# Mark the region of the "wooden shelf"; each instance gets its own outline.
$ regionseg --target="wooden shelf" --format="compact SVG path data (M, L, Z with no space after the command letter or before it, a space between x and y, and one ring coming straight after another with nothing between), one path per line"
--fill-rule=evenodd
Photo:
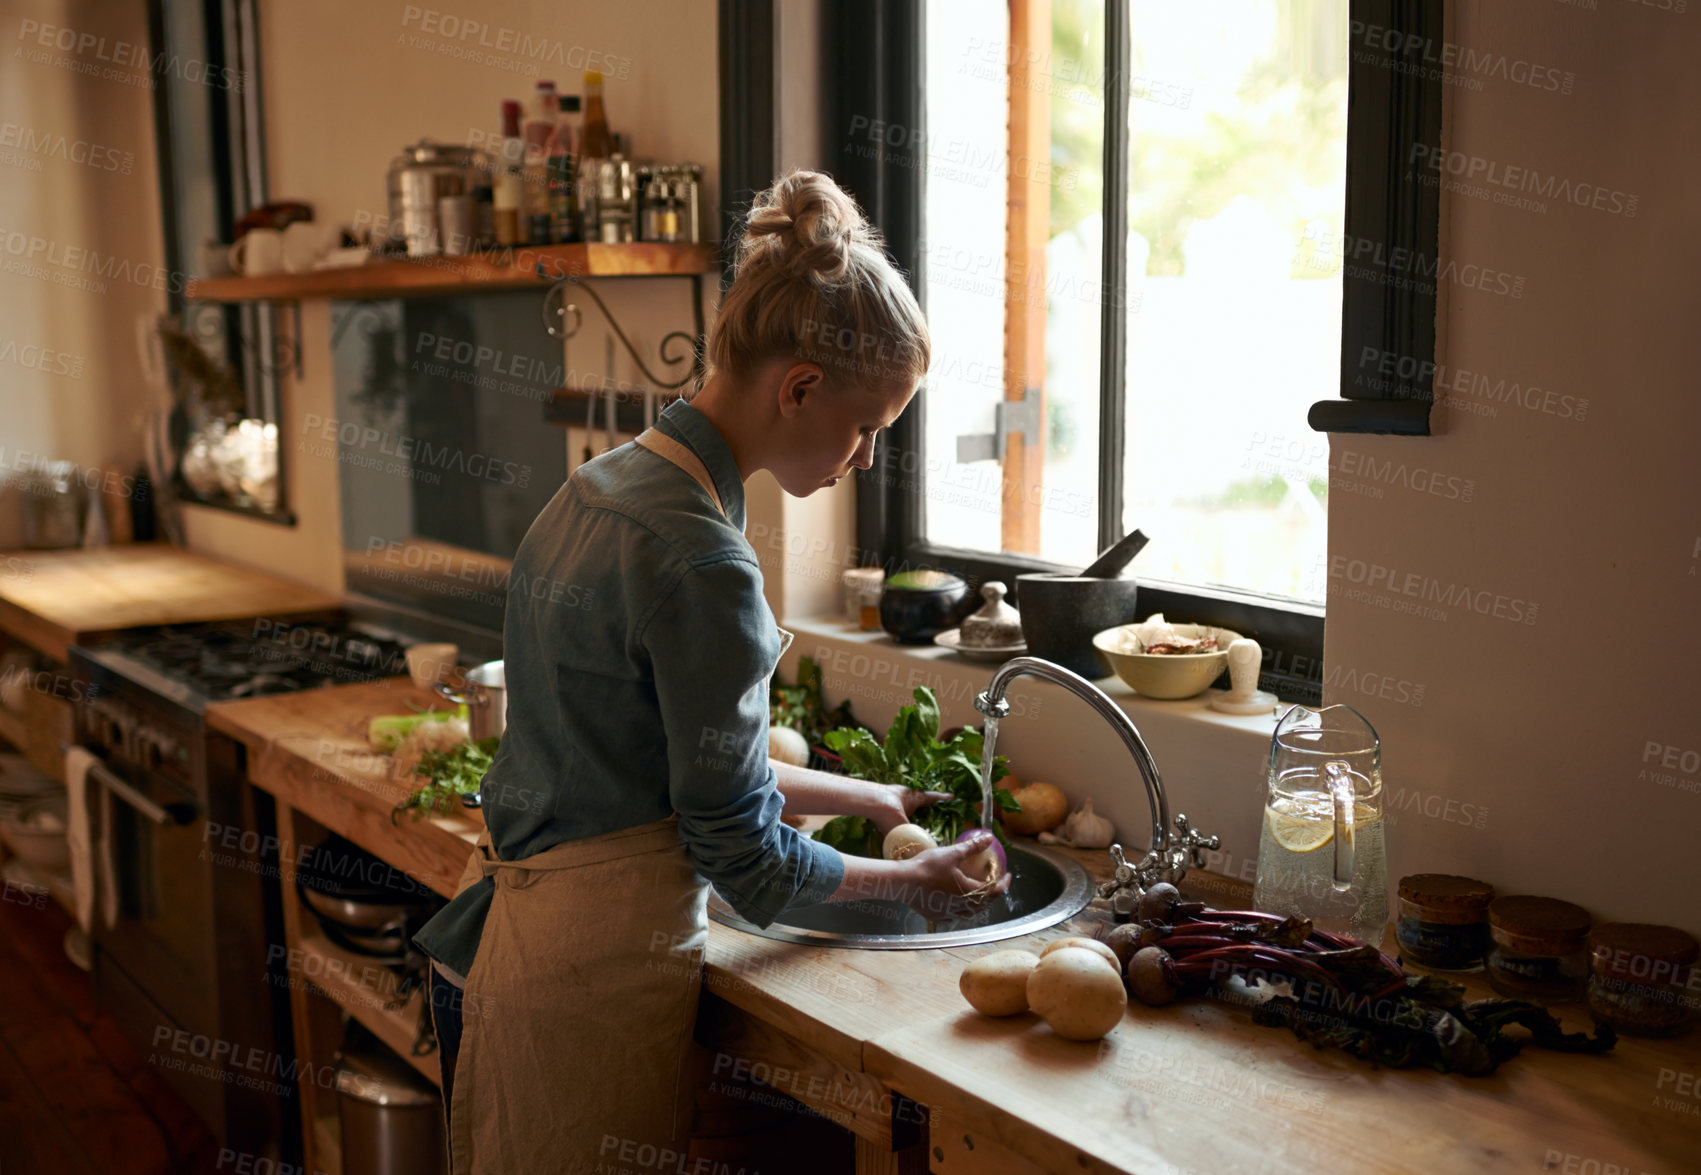
M242 301L361 300L454 295L510 289L542 288L564 276L609 277L672 276L699 275L717 268L719 251L714 244L629 243L624 245L595 243L511 248L463 256L377 260L362 266L294 274L208 278L189 281L186 296L190 301ZM539 265L547 276L539 277Z
M303 919L299 945L302 978L327 995L423 1076L440 1087L442 1078L436 1052L421 1057L413 1056L412 1047L417 1034L424 996L417 989L402 1008L391 1012L383 1006L392 999L399 982L390 970L375 962L339 948L324 937L309 915Z

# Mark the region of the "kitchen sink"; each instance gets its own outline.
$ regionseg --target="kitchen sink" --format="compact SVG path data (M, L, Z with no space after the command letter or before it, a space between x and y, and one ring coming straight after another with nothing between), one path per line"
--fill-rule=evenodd
M1094 882L1084 867L1071 858L1037 845L1011 846L1008 855L1012 876L1010 890L973 917L934 924L896 900L857 900L825 903L788 909L768 928L758 928L739 917L711 890L708 913L717 923L770 939L814 946L885 950L922 949L978 944L1021 936L1060 923L1082 910L1094 896Z

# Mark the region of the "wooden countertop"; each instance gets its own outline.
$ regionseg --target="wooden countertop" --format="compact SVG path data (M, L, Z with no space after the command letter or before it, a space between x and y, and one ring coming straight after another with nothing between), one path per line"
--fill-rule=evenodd
M365 734L370 717L448 706L446 702L404 677L210 704L204 716L208 726L241 741L248 749L248 775L256 784L290 803L295 809L382 858L443 896L451 897L484 821L475 809L451 818L391 819L392 808L415 790L411 782L398 777L391 758L371 751Z
M866 1137L891 1128L893 1091L932 1111L929 1162L933 1172L1089 1171L1216 1175L1365 1171L1380 1175L1559 1171L1667 1175L1693 1171L1701 1151L1701 1028L1670 1042L1622 1038L1613 1053L1593 1058L1528 1049L1487 1079L1378 1068L1336 1051L1312 1049L1284 1030L1257 1027L1244 1009L1199 999L1156 1009L1134 1005L1114 1032L1096 1045L1062 1041L1032 1015L990 1020L969 1010L956 988L962 965L983 953L1014 947L1036 950L1063 934L1090 932L1106 916L1090 909L1063 925L1018 939L975 947L910 951L838 950L778 943L710 923L704 1016L742 1018L716 1034L716 1048L736 1058L796 1058L771 1084L824 1110ZM287 793L298 808L448 894L480 825L476 816L391 825L388 810L406 791L365 748L366 719L429 704L431 696L400 679L209 706L208 722L248 744L256 782ZM1220 906L1243 908L1250 886L1198 872L1183 890ZM1097 877L1109 875L1105 853L1074 853ZM1587 1012L1577 1007L1558 1010L1568 1029L1588 1029ZM1481 977L1465 977L1473 996L1491 994Z
M67 647L94 633L133 627L267 616L303 615L338 610L342 602L337 598L288 580L162 543L136 543L98 548L0 553L0 562L24 570L0 578L0 628L46 655L64 661Z

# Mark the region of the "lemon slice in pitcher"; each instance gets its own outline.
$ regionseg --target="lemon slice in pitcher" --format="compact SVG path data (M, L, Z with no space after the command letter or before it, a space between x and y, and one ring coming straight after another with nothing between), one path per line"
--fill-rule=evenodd
M1266 819L1272 836L1283 849L1296 854L1309 853L1329 845L1334 838L1333 808L1326 799L1321 805L1307 805L1288 798L1266 807Z

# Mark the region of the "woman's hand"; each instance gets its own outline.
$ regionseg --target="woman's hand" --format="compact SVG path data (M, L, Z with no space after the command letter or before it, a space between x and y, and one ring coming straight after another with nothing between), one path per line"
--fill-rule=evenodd
M874 821L882 837L899 825L912 822L915 812L928 805L953 798L951 792L923 791L900 784L870 784L874 791L871 808L865 814Z
M990 886L964 872L962 865L966 859L986 848L993 835L983 829L978 835L954 844L922 852L904 862L913 868L908 884L897 897L930 921L941 921L965 917L977 912L991 899L1006 892L1010 885L1011 877L1007 872Z

